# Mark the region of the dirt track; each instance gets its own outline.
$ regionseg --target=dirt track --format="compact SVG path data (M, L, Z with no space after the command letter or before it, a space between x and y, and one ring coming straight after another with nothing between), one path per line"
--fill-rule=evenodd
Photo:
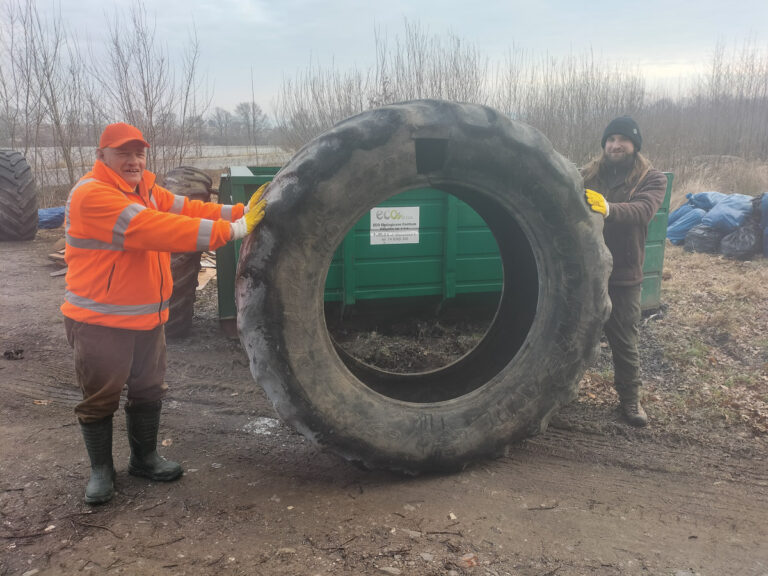
M638 431L621 424L612 408L575 404L563 410L546 434L512 448L507 458L478 464L458 474L409 478L358 469L332 455L319 452L296 433L277 422L270 404L252 379L239 344L220 334L210 287L205 290L191 339L169 343L168 397L161 427L162 454L182 462L187 474L176 484L153 484L127 475L128 449L123 418L116 419L115 446L118 493L110 504L92 509L81 502L88 471L86 455L72 409L79 397L59 309L64 280L48 276L57 267L46 258L61 231L42 231L34 242L0 244L0 327L3 351L23 348L22 360L0 359L0 386L4 399L0 407L0 575L45 574L394 574L423 575L454 574L548 576L605 575L768 575L768 448L764 439L711 438L700 443L660 425Z

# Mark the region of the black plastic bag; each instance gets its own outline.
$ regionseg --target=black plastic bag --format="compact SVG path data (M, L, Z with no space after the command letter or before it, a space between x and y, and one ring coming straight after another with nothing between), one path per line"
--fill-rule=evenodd
M703 225L700 225L692 227L685 236L684 249L689 252L700 252L714 254L719 252L720 248L720 243L725 233L717 229Z
M762 248L762 231L758 221L754 218L750 218L735 230L722 238L720 248L723 255L729 258L741 260L746 260L750 259L755 255L761 252Z

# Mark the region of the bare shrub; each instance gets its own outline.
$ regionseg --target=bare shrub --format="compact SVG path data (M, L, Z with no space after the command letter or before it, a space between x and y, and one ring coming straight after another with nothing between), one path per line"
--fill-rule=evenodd
M34 16L34 5L30 2L8 2L3 7L3 17L0 21L4 24L0 27L0 110L1 115L0 120L0 141L4 146L23 151L26 156L30 146L36 141L38 130L43 121L43 111L39 96L39 87L35 80L34 41L34 28L31 23Z
M677 173L676 186L708 181L695 158L705 156L734 156L748 160L768 159L768 50L748 41L740 50L728 51L723 44L717 44L708 71L680 93L648 93L641 70L625 63L609 63L590 52L559 58L548 55L538 57L513 46L502 62L491 65L476 48L453 35L437 36L406 20L402 35L389 39L377 29L374 35L376 61L370 68L345 71L311 64L309 68L283 83L276 106L276 123L287 145L295 149L344 118L368 108L416 98L441 98L489 105L542 131L559 151L579 165L598 153L603 127L614 117L630 113L639 123L644 135L643 151L659 169ZM730 179L720 171L728 190L754 194L765 189L764 173L749 174L733 169Z
M103 120L118 118L140 128L145 136L154 145L149 149L148 166L155 171L164 172L173 166L181 164L195 135L193 118L203 113L208 104L202 95L197 76L199 44L194 31L184 57L181 78L177 77L168 53L158 42L154 23L149 21L145 6L140 3L129 8L128 19L116 11L109 29L109 47L105 61L92 56L91 74L103 95L103 99L96 104Z
M563 154L580 166L598 152L602 129L613 116L632 114L644 133L644 152L658 168L676 173L675 189L701 187L755 194L768 189L765 162L768 156L768 48L749 41L736 50L717 43L706 73L679 93L649 93L640 70L624 62L611 63L588 52L561 57L535 55L512 46L503 61L491 63L476 47L454 34L435 35L417 23L405 21L402 32L391 36L374 29L375 60L369 67L344 70L311 62L306 70L284 80L275 105L276 132L286 149L295 149L343 119L372 107L419 98L438 98L489 105L542 131ZM123 12L111 10L111 22L105 27L109 43L103 53L84 55L58 12L38 12L35 0L0 0L0 144L25 152L42 188L70 185L92 161L92 149L105 123L123 120L139 126L152 143L149 166L160 173L202 152L202 142L255 146L272 136L267 118L253 97L232 111L218 109L208 116L211 99L199 70L200 45L194 29L181 55L168 54L142 2ZM698 158L735 157L749 161L748 171L719 162L700 162Z
M98 135L107 123L122 120L137 125L152 143L149 164L152 169L163 171L181 163L201 136L202 116L208 107L208 97L202 88L198 70L199 44L193 30L187 50L182 56L178 76L168 54L159 45L143 4L134 5L126 20L116 12L109 33L110 44L105 53L85 55L66 26L60 12L39 12L35 0L7 0L2 3L3 17L0 21L0 144L23 151L34 171L40 190L58 197L76 181L91 162ZM43 197L41 205L49 203Z
M578 164L583 164L599 150L599 143L603 128L611 118L624 114L635 114L643 108L645 97L644 80L639 72L619 65L610 66L597 59L591 52L581 56L574 55L561 59L548 56L533 58L523 51L509 51L504 64L497 69L493 92L492 105L509 116L523 121L541 130L559 151Z
M404 38L395 37L393 45L379 30L375 30L376 62L372 69L340 71L333 66L323 69L312 63L293 80L289 78L283 82L276 104L276 124L285 146L296 149L343 119L368 109L396 102L425 98L436 98L464 102L487 103L487 63L477 50L454 35L449 35L445 41L437 36L432 36L417 24L411 24L406 21Z
M81 59L60 19L43 19L32 0L13 0L2 6L5 13L4 25L0 27L3 41L0 45L0 130L5 137L0 144L22 151L33 170L40 192L39 205L47 205L47 196L58 189L68 189L77 178L77 148L86 86Z
M726 193L738 193L756 196L764 192L768 192L768 165L765 161L755 160L750 161L734 156L702 155L688 159L684 163L680 163L674 171L675 177L670 208L675 209L686 202L686 194L707 191L716 191Z

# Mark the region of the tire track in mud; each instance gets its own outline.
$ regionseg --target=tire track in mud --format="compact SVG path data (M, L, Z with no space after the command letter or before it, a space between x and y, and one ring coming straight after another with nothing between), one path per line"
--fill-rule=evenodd
M26 350L24 359L5 362L0 371L0 378L3 382L2 390L10 396L14 396L36 400L42 403L51 403L61 405L73 406L83 398L74 378L74 370L71 359L55 352L45 357L35 351Z
M82 398L80 391L77 387L70 389L55 383L50 384L42 383L36 380L28 378L16 378L11 382L4 385L3 390L17 395L44 403L52 403L74 407Z
M632 470L641 470L666 474L693 474L719 481L733 481L761 488L768 488L768 463L764 458L734 454L713 442L710 446L701 446L693 442L674 447L667 446L654 436L641 432L629 431L628 437L607 432L601 434L559 429L550 427L545 434L525 441L521 447L532 454L544 454L574 460L619 466Z
M764 518L768 503L768 490L749 481L716 479L709 469L690 468L675 472L663 470L664 464L680 458L680 452L666 451L658 455L659 465L652 469L638 467L630 468L608 457L598 462L575 451L550 449L549 443L527 441L496 465L498 473L511 479L510 489L526 496L525 509L561 516L556 523L565 542L577 533L584 539L609 537L623 542L627 550L663 550L667 556L684 553L692 558L714 557L706 573L740 573L736 566L747 561L768 566L768 552L762 544L768 536ZM579 438L581 446L601 446L613 453L632 450L626 445L607 447L590 439ZM605 534L602 527L613 524L622 528L613 535ZM665 534L665 544L659 543L657 534ZM539 495L540 500L530 500L531 495ZM648 447L641 446L634 452L640 452Z

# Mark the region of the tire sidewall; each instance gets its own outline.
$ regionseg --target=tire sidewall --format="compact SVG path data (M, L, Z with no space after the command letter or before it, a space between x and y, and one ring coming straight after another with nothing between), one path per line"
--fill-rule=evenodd
M477 457L499 454L510 441L541 431L553 410L572 399L585 358L589 358L607 313L605 284L608 272L600 264L606 253L598 220L590 215L581 198L580 179L574 167L561 158L538 132L483 107L429 101L387 107L387 139L368 149L360 141L382 121L370 112L349 119L302 149L270 185L270 214L258 233L243 244L237 288L241 338L251 358L252 370L282 416L315 441L368 466L407 469L453 468ZM378 394L354 377L336 354L324 321L323 286L333 254L350 228L367 212L387 198L415 187L458 187L493 200L522 228L535 255L540 280L537 311L525 342L505 368L479 388L454 400L425 404L404 402ZM451 127L448 161L439 173L417 174L413 158L413 132L444 124ZM325 150L345 155L323 179L309 178ZM346 150L351 133L357 145Z

